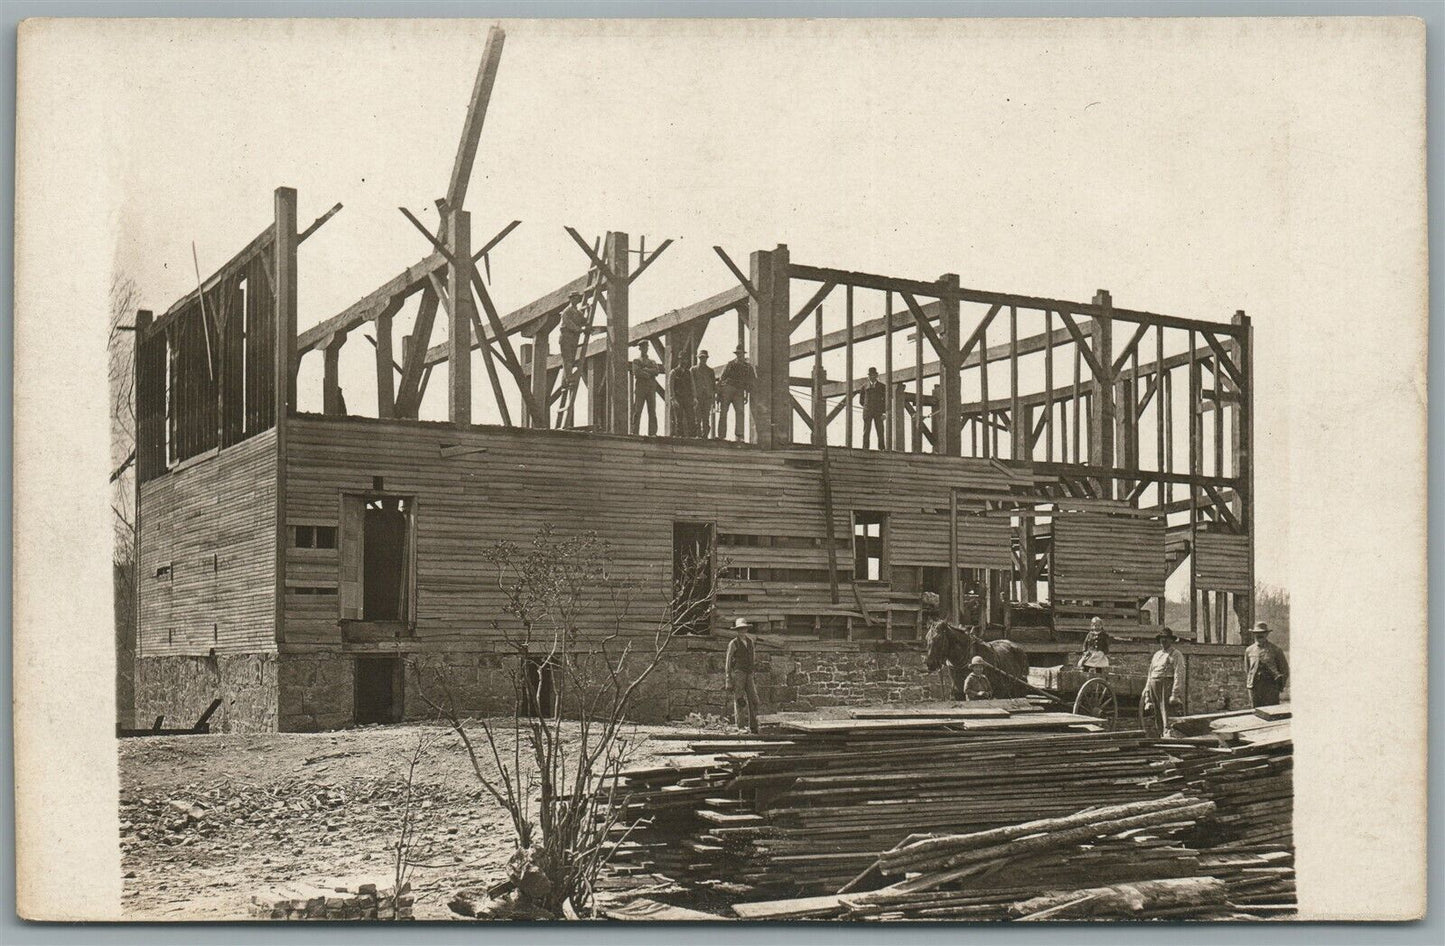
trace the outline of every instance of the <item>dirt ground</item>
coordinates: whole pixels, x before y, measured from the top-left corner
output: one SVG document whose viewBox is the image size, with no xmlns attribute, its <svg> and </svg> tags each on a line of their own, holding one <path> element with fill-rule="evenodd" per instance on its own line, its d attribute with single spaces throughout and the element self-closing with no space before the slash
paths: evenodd
<svg viewBox="0 0 1445 946">
<path fill-rule="evenodd" d="M 441 725 L 405 724 L 314 734 L 270 734 L 132 738 L 120 740 L 122 862 L 125 912 L 133 919 L 247 919 L 251 896 L 270 884 L 361 877 L 390 886 L 408 764 L 420 738 L 432 742 L 412 782 L 423 798 L 416 810 L 416 852 L 427 864 L 413 869 L 417 919 L 454 919 L 445 903 L 460 888 L 486 886 L 502 878 L 511 849 L 511 829 L 504 812 L 478 784 L 459 740 Z M 647 738 L 665 727 L 637 727 L 631 737 L 636 747 L 629 765 L 660 765 L 669 746 Z"/>
</svg>

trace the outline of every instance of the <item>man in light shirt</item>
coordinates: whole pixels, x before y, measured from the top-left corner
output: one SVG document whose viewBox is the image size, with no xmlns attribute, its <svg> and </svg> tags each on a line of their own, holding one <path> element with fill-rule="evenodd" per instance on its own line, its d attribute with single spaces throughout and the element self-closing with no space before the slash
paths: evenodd
<svg viewBox="0 0 1445 946">
<path fill-rule="evenodd" d="M 1155 715 L 1158 720 L 1161 735 L 1167 731 L 1171 709 L 1182 708 L 1181 694 L 1183 679 L 1182 671 L 1183 663 L 1181 655 L 1173 646 L 1177 639 L 1170 628 L 1164 627 L 1156 637 L 1160 647 L 1151 657 L 1143 696 L 1145 711 Z"/>
</svg>

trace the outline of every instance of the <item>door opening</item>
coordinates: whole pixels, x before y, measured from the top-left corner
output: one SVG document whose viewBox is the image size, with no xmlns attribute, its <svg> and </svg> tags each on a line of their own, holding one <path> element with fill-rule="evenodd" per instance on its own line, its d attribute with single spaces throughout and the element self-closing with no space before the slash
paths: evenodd
<svg viewBox="0 0 1445 946">
<path fill-rule="evenodd" d="M 374 657 L 355 657 L 354 664 L 354 716 L 356 724 L 395 723 L 402 721 L 404 689 L 403 660 L 396 656 Z"/>
</svg>

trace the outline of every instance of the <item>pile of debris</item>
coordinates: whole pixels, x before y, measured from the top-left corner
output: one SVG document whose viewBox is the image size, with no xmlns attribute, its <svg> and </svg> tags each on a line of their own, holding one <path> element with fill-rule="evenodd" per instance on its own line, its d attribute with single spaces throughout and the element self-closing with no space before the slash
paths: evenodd
<svg viewBox="0 0 1445 946">
<path fill-rule="evenodd" d="M 853 710 L 846 719 L 790 714 L 773 717 L 762 735 L 684 734 L 679 764 L 625 773 L 620 788 L 638 825 L 620 839 L 616 859 L 624 871 L 655 873 L 714 893 L 725 887 L 737 916 L 764 919 L 839 917 L 866 919 L 1034 919 L 1098 917 L 1242 918 L 1287 914 L 1295 903 L 1290 817 L 1291 755 L 1287 709 L 1186 718 L 1167 740 L 1154 741 L 1137 732 L 1106 732 L 1091 718 L 1048 712 L 1025 699 L 943 708 Z"/>
<path fill-rule="evenodd" d="M 414 901 L 409 883 L 404 882 L 399 891 L 377 882 L 350 880 L 328 880 L 317 883 L 289 884 L 268 888 L 252 896 L 252 915 L 258 918 L 289 920 L 412 920 Z"/>
</svg>

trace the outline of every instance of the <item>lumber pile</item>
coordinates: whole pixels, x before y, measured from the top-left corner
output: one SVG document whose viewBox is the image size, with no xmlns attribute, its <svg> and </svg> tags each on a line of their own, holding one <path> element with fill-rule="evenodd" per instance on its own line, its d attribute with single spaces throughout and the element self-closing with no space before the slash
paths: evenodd
<svg viewBox="0 0 1445 946">
<path fill-rule="evenodd" d="M 721 878 L 747 889 L 748 896 L 823 894 L 838 890 L 875 865 L 880 853 L 914 834 L 977 831 L 1073 813 L 1081 807 L 1137 802 L 1174 792 L 1158 783 L 1165 757 L 1141 734 L 1101 732 L 1092 718 L 1042 710 L 1034 701 L 1022 699 L 972 702 L 968 706 L 858 709 L 845 718 L 825 718 L 815 714 L 780 715 L 762 736 L 701 739 L 682 733 L 687 749 L 676 765 L 625 773 L 618 788 L 630 807 L 623 821 L 644 820 L 622 842 L 613 861 L 630 870 L 655 872 L 682 882 L 706 884 Z"/>
<path fill-rule="evenodd" d="M 1207 865 L 1211 873 L 1228 881 L 1232 902 L 1268 912 L 1291 909 L 1295 901 L 1292 822 L 1293 818 L 1292 750 L 1288 707 L 1269 707 L 1238 713 L 1217 715 L 1206 722 L 1211 740 L 1182 739 L 1160 743 L 1169 758 L 1160 785 L 1214 801 L 1217 810 L 1190 835 L 1190 843 L 1213 856 Z"/>
</svg>

